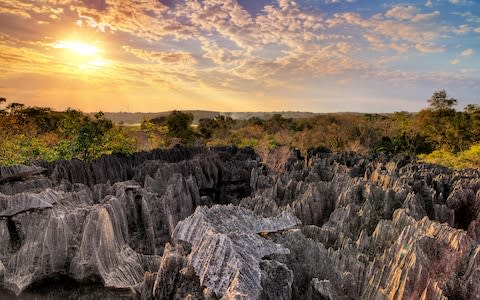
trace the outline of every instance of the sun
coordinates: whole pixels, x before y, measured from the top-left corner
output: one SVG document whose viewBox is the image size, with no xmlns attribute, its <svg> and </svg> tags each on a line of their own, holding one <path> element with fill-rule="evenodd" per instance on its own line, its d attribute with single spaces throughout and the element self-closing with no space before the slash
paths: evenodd
<svg viewBox="0 0 480 300">
<path fill-rule="evenodd" d="M 58 42 L 54 44 L 54 48 L 62 49 L 66 49 L 71 51 L 79 55 L 84 56 L 96 56 L 102 50 L 93 44 L 89 44 L 84 42 L 78 41 L 58 41 Z"/>
<path fill-rule="evenodd" d="M 59 40 L 51 45 L 52 48 L 58 49 L 63 51 L 63 60 L 66 65 L 70 66 L 74 66 L 84 72 L 98 71 L 107 67 L 111 64 L 111 60 L 105 58 L 105 51 L 101 48 L 101 44 L 99 41 L 91 42 L 87 42 L 80 40 Z"/>
</svg>

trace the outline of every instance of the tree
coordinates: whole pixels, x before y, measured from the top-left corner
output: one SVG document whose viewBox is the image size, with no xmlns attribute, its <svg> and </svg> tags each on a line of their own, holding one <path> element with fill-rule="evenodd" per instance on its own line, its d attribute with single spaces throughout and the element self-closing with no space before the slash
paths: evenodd
<svg viewBox="0 0 480 300">
<path fill-rule="evenodd" d="M 465 107 L 464 112 L 465 110 L 465 117 L 467 120 L 469 126 L 468 131 L 470 133 L 472 142 L 477 144 L 480 140 L 480 105 L 474 104 L 470 104 Z"/>
<path fill-rule="evenodd" d="M 191 127 L 194 118 L 193 114 L 189 113 L 185 113 L 177 110 L 171 112 L 167 117 L 165 122 L 168 127 L 168 133 L 171 137 L 175 137 L 180 138 L 182 143 L 188 143 L 192 142 L 194 137 L 194 133 Z"/>
<path fill-rule="evenodd" d="M 468 104 L 464 109 L 465 112 L 469 114 L 478 113 L 480 113 L 480 105 L 476 104 Z"/>
<path fill-rule="evenodd" d="M 23 110 L 25 106 L 24 104 L 20 103 L 13 102 L 9 104 L 8 104 L 6 108 L 8 111 L 9 109 L 10 114 L 17 114 Z"/>
<path fill-rule="evenodd" d="M 54 132 L 58 128 L 58 124 L 61 120 L 61 114 L 56 112 L 52 111 L 52 109 L 47 107 L 25 107 L 19 114 L 19 118 L 22 124 L 30 124 L 36 127 L 38 133 Z"/>
<path fill-rule="evenodd" d="M 218 127 L 217 121 L 216 123 L 214 119 L 204 118 L 206 119 L 200 119 L 199 122 L 198 131 L 204 138 L 209 139 L 211 138 L 215 130 L 219 128 Z"/>
<path fill-rule="evenodd" d="M 141 124 L 141 129 L 146 135 L 145 139 L 140 139 L 141 143 L 146 145 L 142 147 L 149 150 L 161 147 L 169 146 L 170 142 L 168 136 L 169 131 L 168 127 L 164 122 L 160 125 L 161 124 L 156 124 L 151 120 L 147 118 L 144 118 Z"/>
<path fill-rule="evenodd" d="M 70 159 L 76 157 L 88 160 L 94 159 L 100 156 L 104 147 L 104 137 L 113 127 L 112 121 L 106 118 L 104 114 L 101 112 L 95 114 L 93 119 L 82 114 L 81 112 L 73 110 L 67 110 L 62 130 L 64 138 L 58 145 L 57 150 L 60 159 Z"/>
<path fill-rule="evenodd" d="M 165 125 L 167 118 L 166 116 L 159 116 L 154 118 L 153 118 L 149 121 L 152 123 L 156 125 L 161 126 Z"/>
<path fill-rule="evenodd" d="M 283 129 L 288 129 L 292 127 L 293 121 L 291 118 L 283 118 L 282 114 L 277 113 L 272 115 L 269 119 L 265 121 L 264 126 L 268 132 L 272 134 L 280 131 Z"/>
<path fill-rule="evenodd" d="M 0 104 L 5 103 L 7 101 L 5 97 L 0 97 Z M 4 109 L 0 109 L 0 115 L 3 115 L 5 111 Z"/>
<path fill-rule="evenodd" d="M 439 111 L 452 110 L 455 105 L 457 105 L 457 100 L 453 98 L 449 98 L 446 91 L 444 90 L 440 90 L 442 91 L 435 91 L 432 96 L 428 101 L 429 104 L 430 102 L 430 108 L 434 111 Z"/>
<path fill-rule="evenodd" d="M 232 128 L 235 122 L 231 117 L 222 115 L 218 115 L 211 119 L 200 119 L 199 122 L 198 131 L 204 138 L 208 139 L 214 136 L 218 138 L 223 138 L 229 135 Z"/>
<path fill-rule="evenodd" d="M 78 150 L 82 158 L 87 160 L 91 159 L 96 158 L 97 154 L 97 148 L 101 146 L 103 140 L 103 136 L 113 127 L 112 121 L 106 118 L 103 112 L 99 112 L 94 115 L 95 120 L 92 120 L 86 116 L 84 117 L 84 121 L 82 125 L 79 129 L 79 133 L 77 139 Z"/>
</svg>

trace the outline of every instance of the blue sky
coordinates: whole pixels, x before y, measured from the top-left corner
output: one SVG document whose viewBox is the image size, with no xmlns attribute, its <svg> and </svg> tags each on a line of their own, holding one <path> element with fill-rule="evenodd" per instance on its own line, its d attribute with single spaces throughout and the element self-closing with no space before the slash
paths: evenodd
<svg viewBox="0 0 480 300">
<path fill-rule="evenodd" d="M 26 1 L 0 0 L 0 96 L 31 105 L 50 106 L 59 109 L 73 107 L 88 111 L 158 111 L 174 109 L 204 109 L 222 111 L 276 111 L 289 110 L 322 112 L 355 111 L 369 112 L 418 111 L 427 105 L 426 101 L 434 91 L 444 89 L 459 101 L 459 110 L 469 103 L 480 104 L 480 1 L 464 0 L 399 1 L 319 0 L 290 1 L 286 0 L 156 0 L 92 0 Z"/>
</svg>

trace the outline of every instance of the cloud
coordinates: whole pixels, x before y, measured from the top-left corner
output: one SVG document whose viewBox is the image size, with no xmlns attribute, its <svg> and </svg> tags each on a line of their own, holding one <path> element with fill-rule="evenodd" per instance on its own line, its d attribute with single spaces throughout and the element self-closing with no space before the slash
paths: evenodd
<svg viewBox="0 0 480 300">
<path fill-rule="evenodd" d="M 454 59 L 450 61 L 450 64 L 455 65 L 459 64 L 460 61 L 458 59 Z"/>
<path fill-rule="evenodd" d="M 440 12 L 439 11 L 435 11 L 431 13 L 421 14 L 419 14 L 415 15 L 412 19 L 413 22 L 424 22 L 429 21 L 436 17 L 440 16 Z"/>
<path fill-rule="evenodd" d="M 400 44 L 392 43 L 391 45 L 390 43 L 390 48 L 391 48 L 400 53 L 404 53 L 408 52 L 409 46 L 410 45 L 404 44 Z"/>
<path fill-rule="evenodd" d="M 430 43 L 431 44 L 416 44 L 415 47 L 418 51 L 425 53 L 435 53 L 444 52 L 445 50 L 445 48 L 440 46 L 435 45 Z"/>
<path fill-rule="evenodd" d="M 451 28 L 453 29 L 451 31 L 456 34 L 461 35 L 468 33 L 471 29 L 468 25 L 464 24 L 462 24 L 455 28 Z"/>
<path fill-rule="evenodd" d="M 324 0 L 324 3 L 327 4 L 331 4 L 348 3 L 353 3 L 357 0 Z"/>
<path fill-rule="evenodd" d="M 470 48 L 469 48 L 465 50 L 461 53 L 461 56 L 466 57 L 467 57 L 471 56 L 474 52 L 474 50 Z"/>
<path fill-rule="evenodd" d="M 349 56 L 352 46 L 344 40 L 348 38 L 337 34 L 321 33 L 325 22 L 319 13 L 303 9 L 294 1 L 279 0 L 276 5 L 266 6 L 260 15 L 253 16 L 234 0 L 214 0 L 178 2 L 173 8 L 159 2 L 118 0 L 114 1 L 92 0 L 74 1 L 70 2 L 65 0 L 64 4 L 68 6 L 68 22 L 80 27 L 86 32 L 98 32 L 105 37 L 111 37 L 112 48 L 108 54 L 117 56 L 109 58 L 112 62 L 110 67 L 115 70 L 115 74 L 102 70 L 106 75 L 136 81 L 135 77 L 139 76 L 149 78 L 144 84 L 161 79 L 171 88 L 176 85 L 185 86 L 196 81 L 219 88 L 239 88 L 242 84 L 235 87 L 235 83 L 246 82 L 271 75 L 270 82 L 280 80 L 286 74 L 315 74 L 315 76 L 326 76 L 354 68 L 358 64 Z M 27 1 L 19 0 L 20 5 L 3 5 L 17 15 L 23 14 L 25 18 L 32 15 L 31 9 L 42 9 L 49 14 L 58 2 L 63 0 L 46 0 L 45 5 L 29 6 Z M 21 61 L 26 63 L 35 53 L 13 55 L 14 49 L 9 47 L 9 61 Z M 175 50 L 175 46 L 165 47 L 159 46 L 167 44 L 175 45 L 184 42 L 195 46 L 191 51 Z M 73 64 L 63 68 L 68 74 L 78 71 L 78 66 Z M 50 57 L 51 71 L 56 68 L 55 57 Z M 247 89 L 252 86 L 252 82 L 242 85 Z M 15 7 L 20 7 L 19 11 L 14 11 Z M 127 46 L 124 41 L 131 42 Z M 3 51 L 4 57 L 8 51 Z M 55 20 L 60 24 L 62 20 Z"/>
<path fill-rule="evenodd" d="M 386 46 L 384 43 L 378 36 L 369 34 L 365 34 L 363 37 L 368 41 L 370 49 L 371 49 L 374 51 L 381 51 L 385 50 Z"/>
<path fill-rule="evenodd" d="M 20 0 L 16 1 L 6 0 L 0 0 L 0 14 L 9 14 L 19 16 L 23 18 L 32 18 L 33 15 L 37 18 L 49 18 L 54 19 L 63 14 L 65 9 L 68 8 L 68 4 L 70 4 L 70 0 L 60 0 L 56 1 L 52 0 L 42 1 L 32 1 Z"/>
<path fill-rule="evenodd" d="M 239 60 L 247 54 L 243 50 L 234 50 L 219 46 L 217 42 L 211 39 L 203 37 L 199 37 L 199 41 L 201 42 L 202 48 L 204 52 L 203 57 L 209 59 L 213 62 L 218 65 L 223 65 L 232 63 Z"/>
<path fill-rule="evenodd" d="M 425 53 L 436 53 L 446 50 L 441 47 L 434 46 L 436 41 L 442 33 L 448 30 L 445 28 L 429 22 L 440 13 L 436 12 L 425 14 L 417 14 L 416 8 L 412 6 L 395 6 L 386 12 L 384 15 L 378 14 L 366 19 L 355 13 L 344 13 L 334 14 L 334 17 L 325 21 L 329 28 L 338 27 L 352 26 L 352 30 L 361 30 L 363 33 L 362 37 L 368 41 L 371 49 L 377 51 L 382 51 L 386 49 L 385 45 L 392 45 L 389 47 L 399 52 L 406 52 L 409 48 L 413 48 Z"/>
<path fill-rule="evenodd" d="M 447 1 L 451 4 L 458 5 L 462 4 L 460 5 L 468 5 L 466 4 L 470 5 L 474 3 L 472 0 L 449 0 Z"/>
<path fill-rule="evenodd" d="M 197 59 L 190 53 L 182 51 L 150 51 L 142 49 L 133 48 L 129 46 L 123 46 L 122 48 L 127 52 L 132 54 L 141 59 L 147 62 L 158 63 L 170 64 L 193 65 L 197 63 Z"/>
<path fill-rule="evenodd" d="M 438 10 L 426 9 L 440 2 L 425 0 L 415 5 L 399 5 L 384 7 L 373 16 L 357 13 L 349 5 L 330 6 L 326 11 L 320 3 L 346 3 L 354 1 L 342 0 L 276 0 L 253 13 L 237 0 L 46 0 L 42 1 L 20 0 L 0 0 L 0 33 L 9 29 L 12 35 L 8 38 L 0 36 L 0 67 L 3 75 L 26 72 L 54 77 L 58 73 L 72 78 L 79 70 L 77 64 L 54 52 L 47 46 L 68 37 L 56 35 L 60 33 L 78 32 L 88 39 L 101 41 L 105 46 L 105 59 L 111 63 L 90 76 L 97 79 L 122 82 L 125 86 L 139 86 L 146 89 L 161 88 L 197 97 L 203 89 L 227 95 L 242 93 L 248 97 L 252 89 L 268 94 L 269 89 L 276 91 L 303 87 L 304 82 L 337 82 L 338 78 L 349 80 L 372 77 L 414 81 L 423 75 L 407 71 L 411 63 L 403 65 L 404 61 L 414 61 L 419 56 L 426 60 L 447 49 L 443 45 L 449 45 L 463 37 L 454 35 L 480 31 L 472 14 L 450 19 L 450 13 L 445 13 L 443 5 L 438 5 Z M 398 73 L 388 70 L 387 66 L 398 69 Z M 21 40 L 12 40 L 18 34 Z M 418 52 L 432 55 L 418 55 Z M 30 24 L 20 26 L 16 23 Z M 15 23 L 6 20 L 15 19 Z"/>
<path fill-rule="evenodd" d="M 395 6 L 388 11 L 387 11 L 385 15 L 392 18 L 399 20 L 408 20 L 413 18 L 417 10 L 415 6 L 414 6 L 408 5 L 410 6 Z"/>
<path fill-rule="evenodd" d="M 181 20 L 176 11 L 172 10 L 167 6 L 157 1 L 137 1 L 133 2 L 128 0 L 117 0 L 115 1 L 108 1 L 106 5 L 89 5 L 91 6 L 80 5 L 76 2 L 72 3 L 71 8 L 78 16 L 80 20 L 79 25 L 94 28 L 101 31 L 124 32 L 148 40 L 160 40 L 169 37 L 173 37 L 177 39 L 188 39 L 198 32 L 196 28 Z"/>
<path fill-rule="evenodd" d="M 436 11 L 429 13 L 417 13 L 418 11 L 416 7 L 411 5 L 406 6 L 395 6 L 386 12 L 385 15 L 387 17 L 393 18 L 397 20 L 403 21 L 424 22 L 429 21 L 436 17 L 440 15 L 440 11 Z"/>
</svg>

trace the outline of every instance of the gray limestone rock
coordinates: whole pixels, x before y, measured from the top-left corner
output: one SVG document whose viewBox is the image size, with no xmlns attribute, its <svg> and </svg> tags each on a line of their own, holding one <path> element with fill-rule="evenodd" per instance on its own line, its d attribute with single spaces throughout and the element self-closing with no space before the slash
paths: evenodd
<svg viewBox="0 0 480 300">
<path fill-rule="evenodd" d="M 139 153 L 129 156 L 106 156 L 91 162 L 79 161 L 37 162 L 35 166 L 0 168 L 0 288 L 21 295 L 34 295 L 40 286 L 66 298 L 115 298 L 116 292 L 142 299 L 356 299 L 478 299 L 480 295 L 480 172 L 476 170 L 453 171 L 439 166 L 418 163 L 406 157 L 391 157 L 379 154 L 332 153 L 322 148 L 310 150 L 305 161 L 297 152 L 284 148 L 262 155 L 264 162 L 253 150 L 231 147 L 205 148 L 177 146 L 171 149 Z M 68 288 L 59 290 L 64 281 Z"/>
<path fill-rule="evenodd" d="M 200 279 L 201 284 L 211 289 L 220 297 L 224 299 L 256 299 L 262 294 L 260 261 L 265 256 L 275 254 L 287 254 L 289 250 L 260 236 L 259 234 L 284 230 L 299 224 L 299 220 L 289 214 L 284 214 L 271 218 L 263 218 L 255 216 L 252 211 L 231 205 L 227 206 L 220 206 L 216 205 L 209 209 L 204 207 L 198 207 L 193 215 L 178 224 L 172 236 L 177 240 L 188 242 L 192 247 L 192 251 L 188 257 L 188 263 L 193 266 Z"/>
<path fill-rule="evenodd" d="M 62 195 L 58 192 L 50 189 L 48 189 L 43 192 L 37 194 L 33 193 L 26 193 L 16 194 L 12 196 L 8 196 L 0 194 L 0 217 L 11 217 L 20 213 L 25 212 L 31 210 L 39 210 L 48 208 L 52 208 L 53 206 Z"/>
<path fill-rule="evenodd" d="M 33 176 L 38 175 L 47 170 L 46 169 L 38 166 L 34 166 L 18 165 L 19 166 L 0 167 L 0 184 L 7 183 L 5 182 L 25 179 Z"/>
<path fill-rule="evenodd" d="M 292 298 L 293 273 L 286 265 L 274 260 L 262 260 L 260 263 L 261 273 L 262 271 L 261 278 L 262 292 L 259 299 L 266 300 L 287 300 Z"/>
</svg>

